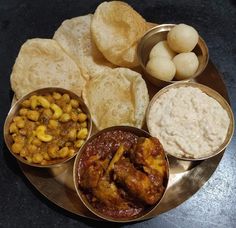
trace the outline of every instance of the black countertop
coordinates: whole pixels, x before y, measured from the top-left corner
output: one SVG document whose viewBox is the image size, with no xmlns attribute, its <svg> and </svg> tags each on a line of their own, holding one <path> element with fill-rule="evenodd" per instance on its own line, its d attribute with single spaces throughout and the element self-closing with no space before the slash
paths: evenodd
<svg viewBox="0 0 236 228">
<path fill-rule="evenodd" d="M 147 20 L 158 23 L 178 23 L 182 22 L 194 26 L 205 40 L 208 45 L 211 59 L 222 75 L 228 91 L 234 113 L 236 112 L 236 2 L 232 0 L 210 0 L 206 1 L 196 0 L 189 1 L 183 0 L 144 0 L 140 1 L 126 1 L 131 5 Z M 20 47 L 27 39 L 35 37 L 51 38 L 59 25 L 65 19 L 93 12 L 100 1 L 58 0 L 45 1 L 17 0 L 0 0 L 0 117 L 1 129 L 10 106 L 12 95 L 9 81 L 11 70 Z M 236 158 L 235 154 L 236 144 L 235 135 L 216 171 L 207 183 L 191 198 L 176 208 L 151 220 L 121 226 L 133 227 L 236 227 Z M 15 159 L 10 155 L 3 141 L 3 135 L 1 131 L 0 174 L 0 227 L 94 227 L 112 225 L 108 223 L 101 223 L 75 216 L 51 203 L 33 188 L 23 175 Z"/>
</svg>

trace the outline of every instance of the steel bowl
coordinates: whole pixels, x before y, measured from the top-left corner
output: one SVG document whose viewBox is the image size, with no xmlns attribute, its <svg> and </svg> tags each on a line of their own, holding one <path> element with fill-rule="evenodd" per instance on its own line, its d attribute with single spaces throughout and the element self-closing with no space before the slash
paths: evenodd
<svg viewBox="0 0 236 228">
<path fill-rule="evenodd" d="M 193 51 L 197 56 L 199 61 L 199 65 L 197 70 L 193 76 L 187 79 L 183 80 L 176 80 L 166 81 L 158 79 L 149 74 L 146 69 L 146 65 L 149 59 L 149 55 L 152 48 L 159 42 L 167 39 L 167 35 L 170 30 L 176 25 L 174 24 L 163 24 L 154 27 L 147 32 L 141 39 L 138 45 L 137 50 L 137 54 L 139 62 L 146 77 L 151 83 L 159 87 L 163 87 L 180 81 L 184 82 L 192 80 L 201 74 L 205 69 L 208 63 L 209 57 L 208 47 L 207 46 L 203 39 L 199 36 L 199 39 L 197 44 Z"/>
<path fill-rule="evenodd" d="M 167 189 L 168 182 L 169 178 L 169 164 L 166 154 L 165 157 L 167 164 L 167 168 L 166 177 L 165 177 L 163 182 L 164 184 L 165 190 L 161 198 L 155 205 L 151 206 L 148 207 L 145 211 L 141 213 L 137 216 L 130 218 L 119 219 L 105 215 L 94 208 L 89 202 L 80 188 L 78 184 L 79 182 L 79 177 L 78 173 L 81 156 L 84 152 L 87 145 L 100 135 L 106 132 L 112 131 L 115 130 L 121 130 L 125 132 L 129 132 L 134 134 L 140 137 L 146 137 L 148 138 L 152 136 L 147 132 L 141 129 L 129 126 L 113 126 L 115 127 L 110 127 L 102 130 L 98 132 L 89 138 L 87 142 L 80 148 L 80 150 L 75 159 L 73 170 L 73 179 L 75 188 L 78 195 L 81 200 L 86 207 L 93 213 L 101 219 L 113 222 L 131 222 L 149 218 L 148 215 L 152 213 L 151 212 L 157 208 L 164 196 Z"/>
<path fill-rule="evenodd" d="M 60 93 L 65 93 L 69 94 L 71 98 L 78 100 L 81 108 L 87 115 L 88 117 L 88 134 L 87 139 L 88 139 L 91 133 L 92 129 L 92 124 L 91 115 L 89 110 L 81 98 L 77 95 L 71 91 L 62 88 L 54 87 L 47 87 L 49 88 L 44 88 L 33 91 L 24 96 L 20 99 L 13 105 L 9 111 L 4 124 L 4 139 L 9 151 L 10 151 L 13 156 L 19 161 L 23 163 L 34 167 L 47 168 L 58 166 L 62 165 L 61 164 L 66 162 L 73 158 L 77 153 L 78 151 L 72 156 L 64 159 L 57 159 L 53 161 L 48 164 L 44 165 L 34 163 L 30 163 L 25 159 L 19 155 L 14 153 L 13 152 L 11 148 L 12 143 L 13 145 L 13 140 L 11 135 L 9 131 L 9 127 L 13 119 L 18 113 L 21 107 L 21 103 L 29 98 L 33 95 L 43 95 L 47 93 L 59 92 Z"/>
<path fill-rule="evenodd" d="M 234 122 L 234 116 L 232 110 L 230 106 L 227 102 L 219 93 L 207 86 L 198 83 L 192 82 L 179 82 L 165 87 L 156 93 L 150 102 L 147 111 L 146 117 L 147 127 L 150 133 L 151 134 L 152 134 L 150 131 L 150 127 L 152 123 L 150 120 L 150 110 L 153 104 L 158 100 L 160 96 L 167 92 L 168 90 L 173 88 L 188 87 L 192 87 L 200 89 L 203 92 L 217 101 L 226 111 L 229 117 L 230 121 L 229 127 L 228 130 L 226 137 L 224 141 L 216 151 L 215 151 L 210 155 L 202 157 L 196 158 L 192 158 L 179 156 L 172 154 L 167 154 L 178 159 L 184 160 L 187 161 L 198 161 L 208 159 L 215 156 L 224 151 L 225 148 L 227 147 L 231 140 L 233 136 L 235 123 Z"/>
</svg>

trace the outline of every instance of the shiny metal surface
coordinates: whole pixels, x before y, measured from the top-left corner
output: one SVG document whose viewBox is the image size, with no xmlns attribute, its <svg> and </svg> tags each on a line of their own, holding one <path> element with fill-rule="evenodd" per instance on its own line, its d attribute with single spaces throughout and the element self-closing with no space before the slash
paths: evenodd
<svg viewBox="0 0 236 228">
<path fill-rule="evenodd" d="M 170 168 L 170 178 L 166 194 L 160 204 L 147 218 L 153 217 L 170 210 L 181 204 L 195 194 L 208 180 L 216 169 L 223 155 L 224 151 L 212 158 L 202 161 L 194 161 L 196 162 L 178 160 L 174 158 L 169 158 Z M 90 212 L 82 203 L 76 193 L 73 183 L 73 159 L 59 167 L 55 167 L 50 169 L 41 169 L 33 167 L 20 163 L 20 166 L 24 174 L 36 189 L 52 202 L 68 211 L 80 216 L 87 217 L 93 219 L 100 219 Z M 218 92 L 229 102 L 228 94 L 222 79 L 219 73 L 211 62 L 210 60 L 203 74 L 198 77 L 196 81 L 210 87 Z M 147 81 L 147 86 L 148 84 L 150 98 L 152 98 L 159 88 L 154 87 L 151 83 Z"/>
<path fill-rule="evenodd" d="M 233 136 L 235 126 L 234 117 L 232 110 L 230 106 L 226 100 L 217 92 L 209 87 L 199 83 L 193 82 L 177 82 L 177 83 L 166 86 L 156 93 L 150 102 L 146 113 L 146 120 L 148 129 L 150 129 L 151 124 L 150 121 L 149 116 L 150 110 L 153 104 L 158 100 L 160 96 L 167 92 L 167 91 L 172 88 L 189 87 L 187 86 L 192 87 L 200 89 L 203 92 L 217 101 L 227 113 L 230 120 L 228 131 L 226 137 L 224 141 L 216 151 L 210 155 L 198 158 L 190 158 L 173 155 L 169 154 L 172 156 L 178 158 L 176 159 L 181 159 L 187 161 L 195 161 L 208 159 L 220 153 L 227 147 L 231 140 Z"/>
<path fill-rule="evenodd" d="M 149 74 L 146 70 L 146 65 L 149 59 L 149 55 L 152 48 L 159 42 L 167 39 L 167 35 L 170 30 L 176 25 L 174 24 L 162 24 L 157 26 L 156 26 L 151 29 L 143 36 L 138 45 L 137 49 L 137 53 L 139 61 L 140 64 L 143 70 L 144 74 L 150 82 L 159 87 L 163 87 L 173 83 L 177 82 L 179 82 L 175 80 L 169 81 L 164 81 L 156 78 Z M 191 77 L 190 78 L 185 80 L 181 80 L 182 82 L 191 80 L 199 76 L 205 69 L 208 63 L 209 57 L 209 53 L 208 48 L 204 40 L 199 36 L 199 39 L 197 44 L 193 51 L 197 56 L 199 61 L 199 65 L 197 70 L 195 74 Z"/>
<path fill-rule="evenodd" d="M 30 163 L 25 159 L 19 155 L 12 152 L 11 147 L 12 143 L 13 145 L 13 140 L 11 135 L 9 131 L 9 127 L 11 123 L 13 118 L 17 115 L 21 107 L 21 103 L 25 100 L 29 99 L 31 96 L 36 95 L 43 95 L 46 93 L 58 92 L 61 93 L 67 93 L 69 94 L 71 98 L 78 100 L 83 111 L 87 114 L 88 118 L 88 135 L 87 137 L 88 139 L 92 131 L 92 123 L 91 116 L 90 112 L 85 104 L 81 98 L 77 95 L 71 91 L 62 88 L 56 87 L 49 87 L 47 88 L 39 89 L 31 92 L 24 96 L 16 102 L 12 101 L 13 105 L 9 111 L 6 119 L 4 125 L 4 139 L 10 153 L 17 159 L 21 162 L 30 166 L 42 168 L 48 168 L 56 166 L 60 166 L 63 163 L 67 162 L 75 156 L 76 156 L 77 152 L 71 157 L 63 159 L 59 159 L 52 161 L 52 163 L 45 165 L 38 164 L 34 163 Z"/>
</svg>

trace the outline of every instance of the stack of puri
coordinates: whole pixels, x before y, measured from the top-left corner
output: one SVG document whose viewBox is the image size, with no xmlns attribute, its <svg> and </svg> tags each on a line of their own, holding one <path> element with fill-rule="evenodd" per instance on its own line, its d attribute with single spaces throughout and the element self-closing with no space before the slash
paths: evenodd
<svg viewBox="0 0 236 228">
<path fill-rule="evenodd" d="M 146 84 L 141 75 L 133 70 L 138 64 L 136 53 L 136 49 L 138 41 L 151 26 L 132 7 L 125 3 L 118 1 L 112 1 L 110 2 L 104 2 L 98 6 L 94 14 L 90 14 L 69 19 L 64 21 L 56 31 L 52 39 L 35 38 L 27 40 L 22 46 L 16 59 L 11 76 L 11 86 L 17 98 L 18 99 L 30 92 L 45 87 L 61 87 L 70 90 L 83 97 L 86 104 L 90 110 L 95 127 L 100 130 L 107 127 L 118 125 L 129 125 L 137 127 L 142 127 L 149 98 Z"/>
</svg>

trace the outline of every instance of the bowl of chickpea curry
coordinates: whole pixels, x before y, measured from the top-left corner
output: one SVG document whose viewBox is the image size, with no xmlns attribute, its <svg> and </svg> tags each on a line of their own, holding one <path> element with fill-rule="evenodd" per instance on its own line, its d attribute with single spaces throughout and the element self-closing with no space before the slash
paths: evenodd
<svg viewBox="0 0 236 228">
<path fill-rule="evenodd" d="M 31 166 L 42 167 L 49 167 L 61 164 L 73 158 L 81 147 L 89 137 L 92 129 L 92 125 L 90 113 L 87 107 L 81 98 L 72 92 L 65 89 L 49 87 L 51 88 L 45 88 L 34 91 L 24 96 L 13 105 L 9 112 L 4 125 L 4 138 L 9 151 L 20 161 Z"/>
<path fill-rule="evenodd" d="M 134 127 L 126 126 L 117 126 L 104 129 L 90 137 L 80 150 L 75 159 L 73 173 L 73 178 L 76 191 L 81 200 L 89 210 L 101 218 L 107 220 L 115 222 L 127 222 L 139 220 L 155 209 L 161 201 L 167 188 L 169 176 L 169 164 L 161 144 L 157 138 L 151 137 L 151 135 L 143 130 Z"/>
</svg>

